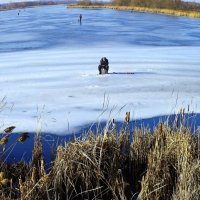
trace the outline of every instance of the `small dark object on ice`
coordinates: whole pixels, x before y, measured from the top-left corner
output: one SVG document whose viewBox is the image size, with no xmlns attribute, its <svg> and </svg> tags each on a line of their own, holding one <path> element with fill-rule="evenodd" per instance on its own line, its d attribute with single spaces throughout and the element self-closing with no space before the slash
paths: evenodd
<svg viewBox="0 0 200 200">
<path fill-rule="evenodd" d="M 82 21 L 82 14 L 79 15 L 79 20 L 78 20 L 80 23 L 81 25 Z"/>
<path fill-rule="evenodd" d="M 99 74 L 108 74 L 109 67 L 109 63 L 107 58 L 106 57 L 102 57 L 104 58 L 101 58 L 100 63 L 99 67 L 98 65 Z"/>
</svg>

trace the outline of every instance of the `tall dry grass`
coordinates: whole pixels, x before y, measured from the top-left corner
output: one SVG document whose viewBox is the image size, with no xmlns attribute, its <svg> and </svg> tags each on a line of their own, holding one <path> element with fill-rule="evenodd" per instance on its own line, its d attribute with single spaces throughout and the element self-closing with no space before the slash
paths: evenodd
<svg viewBox="0 0 200 200">
<path fill-rule="evenodd" d="M 200 18 L 200 8 L 196 9 L 175 9 L 163 7 L 164 8 L 152 7 L 148 7 L 140 5 L 140 6 L 127 5 L 107 4 L 103 5 L 99 4 L 80 4 L 76 5 L 69 5 L 66 7 L 71 8 L 100 8 L 118 10 L 123 10 L 139 12 L 148 12 L 153 13 L 170 15 L 179 16 L 183 16 L 195 18 Z"/>
<path fill-rule="evenodd" d="M 187 120 L 182 110 L 176 117 L 174 121 L 169 123 L 160 122 L 154 130 L 152 134 L 148 128 L 135 128 L 132 133 L 129 127 L 130 113 L 126 113 L 125 120 L 120 131 L 116 131 L 116 126 L 114 120 L 106 126 L 104 132 L 89 133 L 80 138 L 75 139 L 57 147 L 55 160 L 52 162 L 51 167 L 47 173 L 45 166 L 40 138 L 36 136 L 32 162 L 28 164 L 24 163 L 8 165 L 3 162 L 0 169 L 0 193 L 1 199 L 20 199 L 24 200 L 43 199 L 51 200 L 56 199 L 85 199 L 128 200 L 132 199 L 147 200 L 166 200 L 170 199 L 175 200 L 195 200 L 199 199 L 200 193 L 199 181 L 200 175 L 199 144 L 199 131 L 192 135 L 190 128 L 186 126 Z M 5 178 L 8 180 L 6 184 Z"/>
</svg>

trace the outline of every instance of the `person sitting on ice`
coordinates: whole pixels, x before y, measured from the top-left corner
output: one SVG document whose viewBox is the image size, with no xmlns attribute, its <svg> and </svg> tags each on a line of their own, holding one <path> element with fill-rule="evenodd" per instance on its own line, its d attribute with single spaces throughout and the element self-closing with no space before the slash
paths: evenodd
<svg viewBox="0 0 200 200">
<path fill-rule="evenodd" d="M 100 63 L 99 67 L 98 65 L 99 74 L 108 74 L 109 67 L 109 63 L 107 58 L 106 57 L 102 57 L 104 58 L 101 58 Z"/>
</svg>

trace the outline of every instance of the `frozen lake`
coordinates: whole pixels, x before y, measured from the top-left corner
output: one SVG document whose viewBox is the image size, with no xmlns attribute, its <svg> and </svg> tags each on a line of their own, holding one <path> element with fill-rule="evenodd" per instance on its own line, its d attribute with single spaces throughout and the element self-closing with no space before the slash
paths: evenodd
<svg viewBox="0 0 200 200">
<path fill-rule="evenodd" d="M 80 126 L 111 118 L 122 120 L 126 111 L 130 111 L 132 120 L 171 114 L 183 107 L 187 108 L 190 104 L 190 110 L 199 113 L 200 107 L 200 19 L 123 11 L 88 9 L 67 9 L 61 6 L 51 6 L 47 7 L 30 8 L 23 10 L 15 10 L 0 12 L 0 99 L 6 98 L 7 106 L 0 112 L 1 128 L 11 125 L 16 125 L 16 132 L 25 131 L 34 132 L 38 125 L 38 116 L 41 115 L 42 131 L 50 133 L 65 134 L 78 131 Z M 110 74 L 99 77 L 97 69 L 100 58 L 104 56 L 108 57 L 110 64 Z M 78 18 L 79 14 L 83 14 L 83 23 L 79 25 Z M 133 72 L 136 74 L 126 74 L 126 72 Z M 115 71 L 119 74 L 111 74 Z"/>
</svg>

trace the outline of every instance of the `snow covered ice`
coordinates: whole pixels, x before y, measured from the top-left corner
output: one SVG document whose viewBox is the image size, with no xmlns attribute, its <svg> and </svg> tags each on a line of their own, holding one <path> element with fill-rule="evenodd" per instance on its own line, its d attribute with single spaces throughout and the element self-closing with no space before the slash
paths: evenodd
<svg viewBox="0 0 200 200">
<path fill-rule="evenodd" d="M 81 125 L 88 124 L 101 120 L 107 120 L 113 117 L 118 120 L 122 120 L 126 111 L 130 111 L 132 120 L 175 113 L 180 107 L 186 107 L 190 105 L 190 109 L 200 113 L 200 41 L 199 30 L 200 20 L 182 17 L 177 17 L 161 15 L 108 10 L 67 9 L 60 6 L 33 8 L 25 9 L 18 18 L 15 10 L 0 13 L 0 90 L 1 98 L 6 97 L 7 106 L 0 113 L 2 127 L 13 125 L 17 127 L 16 131 L 26 131 L 35 132 L 38 117 L 42 112 L 42 119 L 43 123 L 42 132 L 61 134 L 67 134 L 77 130 Z M 100 59 L 105 56 L 109 59 L 110 67 L 110 74 L 99 77 L 97 69 Z M 84 16 L 81 27 L 77 20 L 80 13 Z M 126 74 L 126 72 L 134 72 L 134 74 Z M 111 74 L 116 71 L 119 74 Z"/>
</svg>

